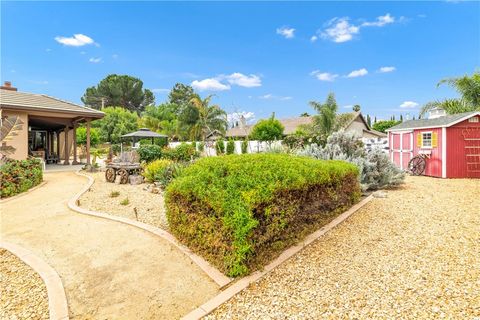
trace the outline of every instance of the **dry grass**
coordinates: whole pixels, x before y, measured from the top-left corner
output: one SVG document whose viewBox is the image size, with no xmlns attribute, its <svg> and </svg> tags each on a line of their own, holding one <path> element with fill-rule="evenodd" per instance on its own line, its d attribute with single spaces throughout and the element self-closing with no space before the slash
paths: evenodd
<svg viewBox="0 0 480 320">
<path fill-rule="evenodd" d="M 480 180 L 446 180 L 423 177 L 408 177 L 407 182 L 401 189 L 388 191 L 388 198 L 375 199 L 340 226 L 215 311 L 208 319 L 315 319 L 326 318 L 389 319 L 393 318 L 402 319 L 444 318 L 473 319 L 480 316 Z"/>
</svg>

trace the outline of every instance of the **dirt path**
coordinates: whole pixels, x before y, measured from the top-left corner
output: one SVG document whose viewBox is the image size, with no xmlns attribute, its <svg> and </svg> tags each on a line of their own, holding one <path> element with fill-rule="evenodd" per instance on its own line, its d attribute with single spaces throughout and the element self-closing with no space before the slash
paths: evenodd
<svg viewBox="0 0 480 320">
<path fill-rule="evenodd" d="M 448 180 L 423 177 L 409 177 L 405 186 L 398 190 L 388 192 L 388 197 L 375 199 L 348 220 L 290 260 L 219 308 L 207 318 L 214 319 L 442 319 L 480 319 L 480 180 Z"/>
<path fill-rule="evenodd" d="M 85 178 L 80 177 L 71 172 L 45 174 L 46 185 L 20 198 L 1 204 L 1 239 L 18 244 L 32 251 L 51 265 L 59 274 L 65 287 L 71 319 L 175 319 L 185 314 L 218 292 L 218 286 L 187 257 L 166 241 L 136 228 L 112 221 L 82 215 L 67 209 L 67 201 L 86 184 Z"/>
</svg>

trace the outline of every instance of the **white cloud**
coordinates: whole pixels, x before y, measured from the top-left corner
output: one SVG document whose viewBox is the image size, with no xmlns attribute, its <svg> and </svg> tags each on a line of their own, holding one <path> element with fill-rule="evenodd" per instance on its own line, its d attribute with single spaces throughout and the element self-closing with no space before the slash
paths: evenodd
<svg viewBox="0 0 480 320">
<path fill-rule="evenodd" d="M 412 101 L 406 101 L 402 103 L 399 107 L 403 109 L 411 109 L 415 108 L 419 106 L 419 103 Z"/>
<path fill-rule="evenodd" d="M 218 78 L 222 78 L 224 77 L 230 84 L 248 88 L 253 87 L 257 87 L 261 86 L 261 80 L 259 76 L 253 74 L 247 75 L 245 75 L 241 73 L 236 72 L 226 76 L 221 76 Z"/>
<path fill-rule="evenodd" d="M 354 35 L 359 33 L 360 27 L 356 26 L 349 23 L 349 18 L 346 17 L 342 18 L 335 18 L 331 20 L 327 23 L 328 28 L 327 28 L 320 34 L 323 38 L 331 40 L 335 42 L 340 43 L 352 40 Z"/>
<path fill-rule="evenodd" d="M 99 57 L 97 58 L 93 58 L 93 57 L 89 59 L 89 62 L 94 63 L 100 63 L 102 60 L 103 59 Z"/>
<path fill-rule="evenodd" d="M 201 91 L 219 91 L 230 90 L 230 85 L 227 85 L 222 83 L 218 80 L 214 78 L 206 78 L 208 79 L 200 80 L 194 80 L 191 84 L 193 88 L 198 90 Z"/>
<path fill-rule="evenodd" d="M 396 68 L 392 66 L 384 66 L 386 67 L 381 67 L 378 71 L 378 72 L 383 73 L 387 73 L 392 72 L 396 70 Z"/>
<path fill-rule="evenodd" d="M 293 38 L 294 38 L 294 34 L 295 30 L 294 28 L 282 27 L 276 29 L 276 33 L 283 36 L 288 39 Z"/>
<path fill-rule="evenodd" d="M 315 35 L 313 35 L 310 39 L 311 42 L 316 42 L 318 39 L 319 38 Z"/>
<path fill-rule="evenodd" d="M 150 90 L 153 92 L 156 93 L 169 93 L 170 91 L 170 89 L 162 88 L 155 88 Z"/>
<path fill-rule="evenodd" d="M 341 108 L 348 109 L 352 109 L 353 107 L 353 105 L 346 105 Z"/>
<path fill-rule="evenodd" d="M 355 70 L 351 72 L 347 75 L 347 78 L 351 78 L 360 77 L 364 76 L 368 74 L 368 70 L 364 68 L 357 70 Z"/>
<path fill-rule="evenodd" d="M 258 97 L 261 99 L 272 99 L 284 101 L 286 100 L 290 100 L 293 98 L 289 96 L 278 96 L 271 94 L 265 94 L 265 95 Z"/>
<path fill-rule="evenodd" d="M 55 40 L 60 43 L 67 46 L 75 46 L 75 47 L 87 45 L 95 43 L 93 39 L 85 35 L 81 34 L 74 34 L 73 37 L 67 37 L 59 36 L 55 37 Z"/>
<path fill-rule="evenodd" d="M 319 70 L 315 70 L 310 73 L 310 75 L 315 76 L 318 80 L 323 81 L 327 81 L 331 82 L 335 80 L 338 76 L 338 74 L 334 74 L 326 72 L 320 72 Z"/>
<path fill-rule="evenodd" d="M 367 26 L 365 27 L 371 26 L 382 27 L 388 24 L 394 23 L 395 22 L 395 18 L 388 13 L 386 15 L 377 17 L 375 21 L 373 22 L 365 22 L 360 26 Z"/>
<path fill-rule="evenodd" d="M 254 112 L 241 111 L 239 112 L 235 112 L 228 114 L 227 115 L 227 121 L 231 124 L 235 124 L 238 120 L 239 122 L 242 116 L 243 116 L 247 124 L 252 122 L 255 120 L 255 116 Z"/>
</svg>

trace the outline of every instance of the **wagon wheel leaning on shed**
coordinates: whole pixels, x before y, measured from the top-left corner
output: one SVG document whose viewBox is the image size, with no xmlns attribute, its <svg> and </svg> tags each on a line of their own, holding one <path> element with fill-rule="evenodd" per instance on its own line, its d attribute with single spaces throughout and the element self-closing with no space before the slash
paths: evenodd
<svg viewBox="0 0 480 320">
<path fill-rule="evenodd" d="M 424 173 L 426 166 L 426 162 L 425 157 L 421 155 L 417 155 L 410 160 L 408 164 L 408 171 L 414 175 L 421 175 Z"/>
<path fill-rule="evenodd" d="M 129 174 L 127 170 L 128 169 L 121 168 L 123 169 L 119 169 L 117 172 L 120 177 L 120 184 L 126 184 L 128 181 Z"/>
<path fill-rule="evenodd" d="M 116 174 L 115 169 L 111 168 L 107 168 L 107 170 L 105 172 L 105 177 L 107 182 L 109 182 L 114 183 L 116 178 Z"/>
</svg>

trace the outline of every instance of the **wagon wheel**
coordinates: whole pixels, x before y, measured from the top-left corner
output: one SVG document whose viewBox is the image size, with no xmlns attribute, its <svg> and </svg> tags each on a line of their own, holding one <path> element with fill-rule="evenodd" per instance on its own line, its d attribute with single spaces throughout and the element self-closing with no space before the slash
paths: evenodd
<svg viewBox="0 0 480 320">
<path fill-rule="evenodd" d="M 112 168 L 108 168 L 105 173 L 105 177 L 107 182 L 109 182 L 114 183 L 116 178 L 116 173 L 114 169 Z"/>
<path fill-rule="evenodd" d="M 408 170 L 414 175 L 421 175 L 424 173 L 426 166 L 426 160 L 421 156 L 419 156 L 417 155 L 410 160 L 408 164 Z"/>
<path fill-rule="evenodd" d="M 120 184 L 126 184 L 128 181 L 129 174 L 127 170 L 125 169 L 119 169 L 118 172 L 117 172 L 120 177 Z"/>
</svg>

